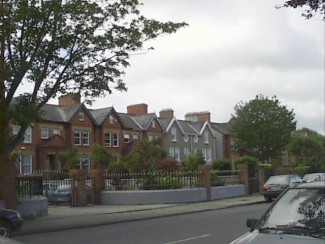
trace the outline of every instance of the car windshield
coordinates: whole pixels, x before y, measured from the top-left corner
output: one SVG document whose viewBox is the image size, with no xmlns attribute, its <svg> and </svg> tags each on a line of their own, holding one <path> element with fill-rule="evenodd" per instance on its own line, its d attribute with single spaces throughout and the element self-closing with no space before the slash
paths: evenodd
<svg viewBox="0 0 325 244">
<path fill-rule="evenodd" d="M 303 177 L 303 181 L 307 182 L 312 181 L 314 181 L 320 179 L 320 174 L 308 174 Z"/>
<path fill-rule="evenodd" d="M 325 189 L 307 189 L 293 188 L 285 193 L 267 214 L 266 214 L 257 227 L 259 229 L 267 229 L 287 231 L 289 228 L 292 232 L 293 228 L 300 231 L 305 230 L 316 234 L 325 237 Z"/>
<path fill-rule="evenodd" d="M 267 180 L 265 184 L 284 184 L 288 183 L 288 176 L 284 175 L 280 175 L 282 176 L 272 176 Z"/>
</svg>

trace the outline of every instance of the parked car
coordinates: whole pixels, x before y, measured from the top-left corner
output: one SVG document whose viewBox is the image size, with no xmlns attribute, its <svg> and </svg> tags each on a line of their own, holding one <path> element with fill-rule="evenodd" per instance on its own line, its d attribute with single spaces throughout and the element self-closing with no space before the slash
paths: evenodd
<svg viewBox="0 0 325 244">
<path fill-rule="evenodd" d="M 23 224 L 23 220 L 19 212 L 14 210 L 4 208 L 0 208 L 0 236 L 7 237 L 12 237 L 12 236 L 14 232 L 19 232 L 21 229 Z"/>
<path fill-rule="evenodd" d="M 287 243 L 298 244 L 325 244 L 325 186 L 324 182 L 317 182 L 303 183 L 296 186 L 288 188 L 278 197 L 259 220 L 255 219 L 250 219 L 246 220 L 246 225 L 251 228 L 251 230 L 231 243 L 232 244 L 242 244 L 246 243 L 253 244 Z"/>
<path fill-rule="evenodd" d="M 68 185 L 59 185 L 55 191 L 54 190 L 53 198 L 53 202 L 58 204 L 61 203 L 71 203 L 72 199 L 72 189 L 70 184 L 66 184 Z M 92 198 L 92 188 L 86 185 L 86 197 L 87 203 L 90 203 Z"/>
<path fill-rule="evenodd" d="M 286 188 L 302 183 L 302 179 L 298 176 L 293 174 L 288 174 L 290 175 L 280 175 L 270 176 L 263 186 L 263 190 L 262 193 L 266 201 L 271 201 L 275 198 L 279 196 Z"/>
<path fill-rule="evenodd" d="M 48 202 L 50 203 L 54 202 L 54 193 L 57 188 L 57 186 L 55 184 L 51 183 L 44 183 L 43 186 L 43 196 L 47 197 L 48 198 Z"/>
<path fill-rule="evenodd" d="M 321 181 L 325 181 L 325 173 L 312 173 L 304 175 L 303 179 L 302 177 L 303 182 Z"/>
</svg>

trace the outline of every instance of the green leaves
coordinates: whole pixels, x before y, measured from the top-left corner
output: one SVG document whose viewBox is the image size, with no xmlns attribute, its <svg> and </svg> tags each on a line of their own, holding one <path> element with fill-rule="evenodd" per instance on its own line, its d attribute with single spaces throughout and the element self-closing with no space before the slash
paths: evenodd
<svg viewBox="0 0 325 244">
<path fill-rule="evenodd" d="M 236 140 L 236 146 L 242 155 L 250 155 L 254 156 L 260 160 L 268 163 L 270 159 L 281 155 L 281 151 L 288 142 L 292 132 L 296 129 L 296 121 L 294 121 L 294 115 L 293 110 L 289 111 L 286 107 L 281 105 L 279 101 L 275 96 L 270 99 L 259 94 L 255 99 L 245 103 L 241 102 L 235 106 L 235 111 L 236 113 L 234 121 L 232 125 L 232 134 Z"/>
</svg>

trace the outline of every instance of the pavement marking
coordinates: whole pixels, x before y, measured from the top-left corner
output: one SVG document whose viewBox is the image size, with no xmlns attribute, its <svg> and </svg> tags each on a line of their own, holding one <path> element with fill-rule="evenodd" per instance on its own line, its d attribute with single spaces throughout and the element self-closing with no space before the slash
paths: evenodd
<svg viewBox="0 0 325 244">
<path fill-rule="evenodd" d="M 194 240 L 202 238 L 205 238 L 212 235 L 210 234 L 204 234 L 206 235 L 202 235 L 198 236 L 185 239 L 183 239 L 171 242 L 163 243 L 166 244 L 173 244 L 185 242 Z"/>
</svg>

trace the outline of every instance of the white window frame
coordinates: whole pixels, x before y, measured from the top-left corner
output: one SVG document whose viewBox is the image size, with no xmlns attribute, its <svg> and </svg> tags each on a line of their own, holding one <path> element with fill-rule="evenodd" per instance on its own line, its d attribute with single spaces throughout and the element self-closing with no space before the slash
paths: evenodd
<svg viewBox="0 0 325 244">
<path fill-rule="evenodd" d="M 184 147 L 184 155 L 186 158 L 191 155 L 190 150 L 190 148 L 188 147 Z"/>
<path fill-rule="evenodd" d="M 41 139 L 49 139 L 49 128 L 43 127 L 41 129 Z"/>
<path fill-rule="evenodd" d="M 119 147 L 119 138 L 118 133 L 115 132 L 112 134 L 113 138 L 112 136 L 113 143 L 113 147 Z"/>
<path fill-rule="evenodd" d="M 79 121 L 84 121 L 85 119 L 85 113 L 82 111 L 80 111 L 79 114 Z"/>
<path fill-rule="evenodd" d="M 176 127 L 172 127 L 171 130 L 172 141 L 175 142 L 177 142 L 177 131 Z"/>
<path fill-rule="evenodd" d="M 209 132 L 208 131 L 204 131 L 204 143 L 207 144 L 209 143 Z"/>
<path fill-rule="evenodd" d="M 89 146 L 90 142 L 89 143 L 90 139 L 90 134 L 89 130 L 83 130 L 82 133 L 82 145 Z"/>
<path fill-rule="evenodd" d="M 81 138 L 82 140 L 81 135 L 81 130 L 79 130 L 75 129 L 73 135 L 74 133 L 74 145 L 81 145 Z"/>
<path fill-rule="evenodd" d="M 131 143 L 130 142 L 130 134 L 126 133 L 124 134 L 123 135 L 124 139 L 124 143 L 127 144 Z"/>
<path fill-rule="evenodd" d="M 106 132 L 104 135 L 105 145 L 107 147 L 111 147 L 112 143 L 111 133 L 110 132 Z"/>
<path fill-rule="evenodd" d="M 133 134 L 132 138 L 134 139 L 132 140 L 139 140 L 139 135 L 137 134 Z"/>
<path fill-rule="evenodd" d="M 119 136 L 117 132 L 105 132 L 105 146 L 108 147 L 119 147 Z"/>
<path fill-rule="evenodd" d="M 28 126 L 25 132 L 23 143 L 30 144 L 32 143 L 32 130 L 31 126 Z M 21 127 L 22 126 L 17 125 L 13 125 L 13 134 L 15 137 L 18 133 Z"/>
<path fill-rule="evenodd" d="M 32 172 L 32 166 L 33 164 L 32 155 L 26 154 L 22 154 L 17 158 L 16 165 L 18 169 L 20 175 L 21 174 L 31 174 Z"/>
<path fill-rule="evenodd" d="M 61 133 L 61 129 L 59 128 L 54 128 L 53 131 L 53 135 L 60 135 Z"/>
<path fill-rule="evenodd" d="M 152 120 L 152 128 L 156 128 L 156 121 L 154 120 Z"/>
<path fill-rule="evenodd" d="M 77 166 L 79 169 L 83 169 L 90 170 L 90 157 L 87 155 L 81 155 L 79 159 L 79 163 L 78 161 Z"/>
<path fill-rule="evenodd" d="M 177 160 L 181 160 L 180 159 L 179 147 L 175 146 L 169 146 L 169 156 L 172 157 Z"/>
<path fill-rule="evenodd" d="M 212 161 L 212 152 L 211 148 L 204 148 L 203 152 L 205 161 L 210 162 Z"/>
</svg>

